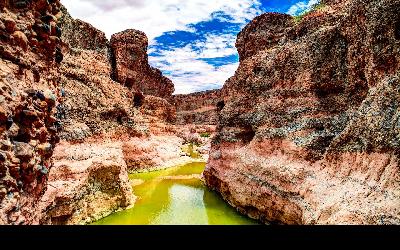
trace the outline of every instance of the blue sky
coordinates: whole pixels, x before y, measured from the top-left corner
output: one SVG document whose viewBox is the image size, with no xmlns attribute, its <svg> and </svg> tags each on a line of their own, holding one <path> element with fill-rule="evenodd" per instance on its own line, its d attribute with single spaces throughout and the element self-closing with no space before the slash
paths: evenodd
<svg viewBox="0 0 400 250">
<path fill-rule="evenodd" d="M 189 93 L 211 89 L 221 88 L 225 81 L 233 75 L 238 66 L 238 55 L 235 47 L 236 35 L 245 25 L 255 17 L 265 12 L 279 12 L 297 15 L 319 1 L 316 0 L 178 0 L 60 0 L 68 9 L 73 17 L 81 19 L 90 23 L 107 34 L 108 38 L 114 33 L 130 28 L 138 29 L 145 32 L 149 38 L 149 63 L 158 68 L 175 83 L 176 94 Z"/>
</svg>

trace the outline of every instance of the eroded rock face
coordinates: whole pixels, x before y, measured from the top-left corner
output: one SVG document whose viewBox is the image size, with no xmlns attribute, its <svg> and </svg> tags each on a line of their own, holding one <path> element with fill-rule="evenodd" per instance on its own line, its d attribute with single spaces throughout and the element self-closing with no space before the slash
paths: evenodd
<svg viewBox="0 0 400 250">
<path fill-rule="evenodd" d="M 257 17 L 242 30 L 238 35 L 236 45 L 239 55 L 241 62 L 247 58 L 257 54 L 260 51 L 275 47 L 280 43 L 285 43 L 286 34 L 289 29 L 293 27 L 295 23 L 292 16 L 286 14 L 274 13 L 266 13 Z"/>
<path fill-rule="evenodd" d="M 184 139 L 173 135 L 164 135 L 154 136 L 153 136 L 140 138 L 140 137 L 133 138 L 123 143 L 122 148 L 126 164 L 129 171 L 134 172 L 144 172 L 153 170 L 164 169 L 184 165 L 195 161 L 204 162 L 204 159 L 200 158 L 194 159 L 187 155 L 182 150 L 182 148 L 185 143 Z"/>
<path fill-rule="evenodd" d="M 339 1 L 325 1 L 323 7 L 307 15 L 299 24 L 295 24 L 289 17 L 275 14 L 267 14 L 257 18 L 245 28 L 239 36 L 237 44 L 241 57 L 240 65 L 235 75 L 227 81 L 222 91 L 225 105 L 220 114 L 217 136 L 213 142 L 209 161 L 204 174 L 207 185 L 221 193 L 223 197 L 242 212 L 262 221 L 289 224 L 400 224 L 400 173 L 399 169 L 400 145 L 400 70 L 400 41 L 397 35 L 400 6 L 400 1 L 379 0 L 375 1 L 343 0 Z M 258 44 L 267 37 L 272 37 L 275 42 Z"/>
<path fill-rule="evenodd" d="M 64 7 L 62 13 L 59 24 L 63 31 L 62 35 L 64 60 L 60 65 L 62 102 L 57 106 L 57 117 L 59 124 L 58 133 L 63 141 L 57 146 L 53 157 L 55 166 L 50 173 L 50 179 L 47 191 L 42 198 L 40 204 L 41 224 L 82 224 L 89 223 L 104 217 L 117 210 L 126 208 L 133 205 L 135 200 L 127 175 L 128 171 L 125 154 L 130 151 L 125 149 L 123 141 L 127 141 L 131 137 L 149 135 L 152 123 L 165 123 L 174 118 L 174 110 L 171 104 L 159 97 L 145 95 L 141 92 L 124 86 L 110 78 L 114 67 L 109 44 L 103 32 L 84 22 L 72 18 Z M 139 143 L 147 139 L 138 139 Z"/>
<path fill-rule="evenodd" d="M 216 125 L 218 120 L 218 115 L 219 109 L 223 109 L 223 101 L 220 95 L 220 90 L 210 90 L 212 91 L 207 91 L 190 94 L 182 95 L 174 95 L 171 100 L 176 108 L 176 124 L 181 125 L 191 124 L 195 124 Z"/>
<path fill-rule="evenodd" d="M 36 1 L 0 1 L 0 161 L 0 224 L 27 224 L 38 223 L 39 215 L 36 211 L 37 204 L 46 187 L 48 173 L 53 164 L 51 158 L 54 146 L 59 140 L 55 123 L 56 106 L 59 100 L 59 82 L 58 65 L 62 59 L 59 34 L 55 31 L 59 28 L 56 23 L 59 16 L 60 4 L 58 0 L 49 2 L 47 1 L 40 0 Z"/>
<path fill-rule="evenodd" d="M 163 76 L 160 70 L 152 67 L 148 64 L 148 57 L 147 53 L 148 41 L 147 36 L 143 32 L 131 29 L 112 35 L 110 43 L 115 68 L 113 73 L 114 79 L 125 86 L 134 90 L 134 92 L 141 91 L 146 95 L 150 95 L 165 98 L 169 98 L 174 91 L 174 86 L 170 79 Z"/>
<path fill-rule="evenodd" d="M 43 215 L 39 224 L 66 225 L 86 224 L 102 218 L 118 210 L 127 208 L 133 205 L 136 198 L 132 192 L 132 188 L 129 181 L 127 167 L 124 160 L 121 143 L 83 144 L 70 145 L 68 142 L 62 142 L 56 149 L 54 155 L 55 165 L 50 171 L 48 187 L 40 202 L 40 208 Z"/>
<path fill-rule="evenodd" d="M 65 52 L 64 61 L 61 65 L 62 80 L 61 85 L 64 92 L 63 103 L 57 108 L 62 127 L 59 133 L 61 138 L 70 141 L 82 142 L 89 137 L 115 133 L 120 134 L 128 134 L 132 136 L 140 136 L 147 133 L 150 121 L 167 122 L 174 119 L 174 110 L 170 103 L 159 97 L 146 95 L 142 92 L 125 86 L 111 79 L 114 67 L 122 67 L 118 64 L 114 65 L 110 46 L 103 32 L 86 23 L 72 18 L 64 7 L 63 14 L 59 22 L 64 31 L 61 38 L 66 45 L 62 48 Z M 146 51 L 147 45 L 143 44 L 143 40 L 137 39 L 130 46 L 143 49 L 140 69 L 149 68 Z M 149 72 L 141 72 L 142 76 L 137 75 L 139 81 Z M 125 48 L 115 47 L 118 51 Z"/>
<path fill-rule="evenodd" d="M 112 146 L 106 144 L 106 140 L 115 141 L 137 136 L 149 135 L 152 126 L 157 130 L 169 130 L 167 122 L 174 119 L 174 107 L 161 97 L 149 96 L 112 80 L 111 76 L 115 66 L 109 44 L 103 32 L 84 22 L 71 18 L 66 9 L 57 1 L 40 1 L 17 1 L 17 6 L 11 1 L 1 1 L 0 26 L 0 136 L 0 224 L 79 224 L 96 220 L 120 208 L 125 208 L 132 204 L 132 194 L 127 178 L 127 172 L 122 149 L 116 153 Z M 82 151 L 92 142 L 98 142 L 97 147 L 102 152 L 95 156 L 92 151 L 82 159 L 77 156 L 76 148 L 83 147 Z M 158 75 L 154 69 L 148 68 L 151 79 Z M 69 156 L 57 154 L 52 158 L 53 152 L 71 152 Z M 60 136 L 64 142 L 57 147 Z M 51 184 L 47 185 L 49 171 Z M 54 160 L 56 167 L 51 171 Z M 161 77 L 159 81 L 167 81 Z"/>
<path fill-rule="evenodd" d="M 133 95 L 130 90 L 111 80 L 112 67 L 108 52 L 108 42 L 104 33 L 96 29 L 89 24 L 74 19 L 70 16 L 65 8 L 63 8 L 63 14 L 60 20 L 60 25 L 64 30 L 62 39 L 65 44 L 63 48 L 65 52 L 64 62 L 60 66 L 62 77 L 61 85 L 63 89 L 63 102 L 58 108 L 58 113 L 61 123 L 60 135 L 62 139 L 70 141 L 83 141 L 88 137 L 95 135 L 106 133 L 107 131 L 120 129 L 126 131 L 130 130 L 135 131 L 134 114 Z"/>
<path fill-rule="evenodd" d="M 105 33 L 95 28 L 90 24 L 77 19 L 72 18 L 65 7 L 61 6 L 62 15 L 60 18 L 59 23 L 62 29 L 62 41 L 68 44 L 71 48 L 78 49 L 95 51 L 101 54 L 107 55 L 108 51 L 108 41 L 105 35 Z"/>
</svg>

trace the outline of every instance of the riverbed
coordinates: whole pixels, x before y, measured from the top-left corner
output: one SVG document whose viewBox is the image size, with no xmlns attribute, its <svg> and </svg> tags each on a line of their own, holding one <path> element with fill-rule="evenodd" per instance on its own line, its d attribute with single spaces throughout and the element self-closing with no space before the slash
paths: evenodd
<svg viewBox="0 0 400 250">
<path fill-rule="evenodd" d="M 130 209 L 115 213 L 92 224 L 95 225 L 249 225 L 258 224 L 257 222 L 237 212 L 234 208 L 230 206 L 216 193 L 208 189 L 199 178 L 205 167 L 205 163 L 192 163 L 182 166 L 153 172 L 132 174 L 129 176 L 133 187 L 134 194 L 138 197 L 134 207 Z"/>
</svg>

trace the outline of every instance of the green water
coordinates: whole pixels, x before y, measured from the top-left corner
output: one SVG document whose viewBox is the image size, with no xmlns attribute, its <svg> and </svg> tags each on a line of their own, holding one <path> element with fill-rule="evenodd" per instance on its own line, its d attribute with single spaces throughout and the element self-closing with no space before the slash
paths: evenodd
<svg viewBox="0 0 400 250">
<path fill-rule="evenodd" d="M 138 198 L 134 208 L 115 213 L 94 223 L 96 225 L 244 225 L 256 224 L 258 223 L 238 213 L 235 209 L 231 207 L 216 193 L 207 189 L 203 183 L 197 178 L 187 179 L 164 179 L 161 177 L 176 176 L 186 176 L 194 174 L 201 174 L 205 167 L 205 163 L 192 163 L 185 166 L 147 173 L 132 174 L 129 178 L 144 180 L 142 184 L 133 187 L 134 193 Z"/>
</svg>

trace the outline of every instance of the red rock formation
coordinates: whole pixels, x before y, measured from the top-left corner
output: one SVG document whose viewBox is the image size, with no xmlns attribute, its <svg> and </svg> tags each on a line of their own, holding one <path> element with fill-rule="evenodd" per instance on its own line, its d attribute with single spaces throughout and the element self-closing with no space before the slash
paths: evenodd
<svg viewBox="0 0 400 250">
<path fill-rule="evenodd" d="M 284 43 L 285 41 L 287 30 L 294 26 L 294 21 L 292 16 L 286 14 L 274 13 L 266 13 L 257 17 L 242 30 L 238 35 L 236 44 L 241 62 L 242 61 L 249 57 L 256 55 L 259 52 L 266 49 L 272 48 L 276 46 L 280 43 Z"/>
<path fill-rule="evenodd" d="M 245 28 L 239 36 L 237 44 L 241 57 L 240 65 L 235 75 L 227 81 L 222 90 L 225 106 L 221 112 L 217 135 L 213 143 L 209 162 L 204 173 L 206 184 L 221 193 L 226 200 L 240 211 L 262 221 L 289 224 L 400 224 L 400 173 L 399 169 L 400 153 L 400 69 L 400 41 L 399 30 L 400 0 L 383 0 L 336 0 L 324 1 L 320 8 L 308 14 L 297 24 L 285 15 L 267 14 L 257 18 Z M 265 37 L 272 42 L 265 43 Z"/>
<path fill-rule="evenodd" d="M 0 20 L 0 136 L 0 224 L 36 224 L 40 223 L 59 224 L 84 223 L 102 217 L 119 208 L 131 205 L 133 196 L 127 177 L 126 166 L 117 159 L 108 162 L 113 148 L 104 144 L 105 138 L 119 140 L 133 136 L 148 135 L 151 128 L 165 124 L 174 119 L 174 108 L 165 100 L 159 97 L 144 95 L 124 86 L 110 78 L 113 71 L 112 58 L 108 42 L 103 32 L 84 22 L 71 18 L 65 8 L 60 5 L 59 1 L 19 1 L 16 5 L 9 1 L 0 2 L 1 7 Z M 72 150 L 74 146 L 64 141 L 62 145 L 55 147 L 60 138 L 73 143 L 93 141 L 103 148 L 103 155 L 97 155 L 92 160 L 92 153 L 81 162 L 78 150 Z M 161 83 L 168 87 L 162 94 L 169 97 L 173 90 L 169 88 L 172 83 L 149 67 L 141 66 L 148 71 L 137 77 L 152 79 L 150 89 Z M 54 157 L 56 163 L 54 169 L 52 156 L 54 149 L 58 152 L 67 150 L 71 155 L 60 154 Z M 124 162 L 123 151 L 119 150 L 116 154 Z M 88 148 L 87 144 L 77 144 L 75 147 Z M 51 180 L 47 189 L 47 177 L 50 173 Z"/>
<path fill-rule="evenodd" d="M 38 222 L 39 214 L 35 212 L 38 202 L 46 186 L 48 173 L 53 164 L 50 158 L 55 145 L 59 140 L 56 134 L 55 117 L 55 107 L 58 103 L 59 85 L 58 63 L 62 62 L 62 55 L 59 48 L 60 40 L 56 23 L 60 8 L 59 0 L 51 1 L 39 0 L 37 1 L 0 1 L 0 160 L 0 224 L 29 224 Z"/>
<path fill-rule="evenodd" d="M 61 65 L 61 83 L 64 93 L 63 103 L 58 107 L 61 126 L 60 134 L 61 138 L 71 141 L 82 141 L 86 138 L 95 135 L 103 134 L 107 131 L 123 130 L 127 133 L 135 133 L 133 94 L 130 90 L 124 87 L 110 78 L 112 68 L 108 52 L 108 42 L 104 33 L 98 30 L 89 24 L 74 19 L 70 16 L 65 8 L 63 8 L 63 14 L 60 20 L 60 25 L 63 29 L 62 39 L 65 44 L 63 48 L 65 55 L 64 61 Z"/>
<path fill-rule="evenodd" d="M 170 101 L 175 105 L 176 109 L 176 124 L 181 125 L 191 124 L 195 124 L 216 125 L 218 118 L 218 105 L 222 105 L 222 99 L 220 96 L 220 90 L 213 90 L 209 91 L 200 92 L 186 95 L 174 95 Z"/>
<path fill-rule="evenodd" d="M 63 50 L 65 55 L 64 60 L 60 67 L 63 101 L 57 108 L 60 125 L 59 134 L 63 140 L 61 144 L 56 147 L 56 152 L 54 156 L 55 166 L 50 173 L 49 188 L 41 200 L 40 211 L 43 215 L 39 223 L 48 224 L 81 224 L 88 223 L 103 217 L 118 209 L 123 209 L 133 205 L 134 197 L 127 175 L 126 154 L 133 154 L 121 145 L 131 137 L 141 136 L 137 141 L 142 142 L 148 140 L 151 123 L 165 123 L 174 118 L 174 110 L 171 104 L 159 97 L 144 95 L 140 92 L 135 92 L 111 79 L 112 67 L 108 42 L 103 33 L 89 24 L 73 19 L 68 13 L 66 9 L 62 8 L 63 13 L 59 23 L 63 30 L 62 39 L 64 43 Z"/>
<path fill-rule="evenodd" d="M 129 88 L 132 88 L 135 92 L 140 91 L 146 95 L 150 95 L 165 98 L 169 98 L 174 91 L 174 85 L 170 80 L 162 75 L 161 71 L 152 67 L 148 63 L 148 57 L 147 53 L 148 41 L 147 37 L 143 32 L 131 29 L 113 35 L 110 43 L 115 67 L 114 72 L 114 79 Z"/>
<path fill-rule="evenodd" d="M 86 144 L 78 144 L 72 145 L 66 142 L 62 142 L 57 147 L 53 157 L 56 165 L 51 169 L 47 191 L 41 199 L 39 209 L 43 215 L 39 224 L 84 224 L 92 222 L 102 218 L 118 210 L 130 207 L 134 204 L 136 197 L 133 195 L 131 186 L 129 182 L 127 168 L 123 156 L 120 143 Z"/>
<path fill-rule="evenodd" d="M 108 42 L 103 32 L 84 22 L 72 18 L 64 7 L 60 25 L 64 31 L 61 39 L 65 42 L 65 58 L 61 66 L 62 79 L 61 83 L 65 94 L 64 102 L 60 107 L 60 117 L 63 127 L 60 133 L 61 138 L 71 141 L 82 141 L 86 138 L 95 135 L 103 135 L 109 132 L 117 131 L 133 135 L 143 135 L 147 130 L 142 128 L 148 126 L 150 121 L 156 121 L 166 122 L 174 120 L 174 111 L 172 106 L 165 100 L 159 97 L 146 95 L 141 92 L 122 85 L 110 78 L 114 66 L 118 68 L 122 67 L 119 62 L 112 66 L 112 59 Z M 140 39 L 130 46 L 142 49 L 141 69 L 150 67 L 147 63 L 146 45 Z M 145 77 L 148 72 L 141 72 L 138 79 Z M 115 47 L 115 50 L 123 50 L 123 48 Z M 152 85 L 148 88 L 156 87 Z M 149 84 L 157 84 L 154 82 Z"/>
</svg>

